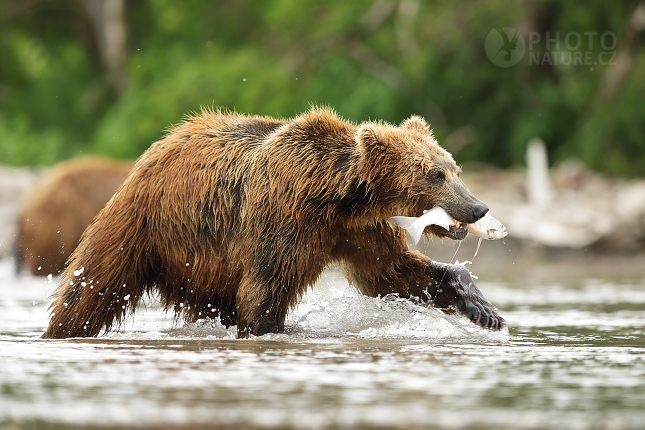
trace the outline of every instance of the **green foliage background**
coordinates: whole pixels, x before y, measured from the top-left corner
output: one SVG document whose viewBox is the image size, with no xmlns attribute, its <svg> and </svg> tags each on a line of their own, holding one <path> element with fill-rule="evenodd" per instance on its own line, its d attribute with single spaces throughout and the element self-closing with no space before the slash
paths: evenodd
<svg viewBox="0 0 645 430">
<path fill-rule="evenodd" d="M 220 106 L 246 113 L 290 117 L 308 109 L 311 104 L 329 105 L 350 120 L 383 119 L 397 124 L 414 113 L 424 116 L 432 125 L 439 140 L 462 162 L 479 161 L 506 167 L 523 163 L 526 141 L 538 135 L 547 143 L 552 164 L 575 157 L 594 169 L 622 176 L 642 176 L 645 172 L 645 54 L 642 30 L 629 37 L 628 23 L 638 2 L 542 1 L 489 0 L 417 2 L 409 0 L 274 0 L 194 0 L 183 2 L 164 0 L 126 0 L 127 40 L 126 87 L 118 96 L 110 92 L 96 46 L 78 0 L 5 0 L 0 2 L 0 163 L 18 165 L 48 164 L 82 154 L 99 154 L 134 159 L 163 134 L 164 130 L 201 106 Z M 483 46 L 488 32 L 500 26 L 541 33 L 542 39 L 532 50 L 546 52 L 546 32 L 553 38 L 558 31 L 561 51 L 566 33 L 613 32 L 619 42 L 614 50 L 629 52 L 631 66 L 612 97 L 603 96 L 603 86 L 614 65 L 529 64 L 528 53 L 518 65 L 504 69 L 489 62 Z M 597 36 L 590 49 L 585 38 L 579 51 L 590 52 L 594 60 L 603 51 Z"/>
</svg>

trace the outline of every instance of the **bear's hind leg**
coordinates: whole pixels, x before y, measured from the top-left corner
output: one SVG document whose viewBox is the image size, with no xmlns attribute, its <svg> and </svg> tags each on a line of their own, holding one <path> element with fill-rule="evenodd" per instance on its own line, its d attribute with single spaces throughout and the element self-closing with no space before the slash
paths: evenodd
<svg viewBox="0 0 645 430">
<path fill-rule="evenodd" d="M 116 324 L 121 323 L 128 312 L 134 312 L 140 298 L 144 292 L 143 283 L 138 280 L 122 279 L 107 285 L 96 282 L 90 268 L 83 273 L 73 270 L 71 264 L 64 273 L 63 280 L 55 295 L 55 299 L 51 306 L 51 316 L 49 325 L 42 338 L 51 339 L 55 338 L 88 337 L 96 336 L 103 330 L 108 331 Z"/>
<path fill-rule="evenodd" d="M 268 333 L 277 333 L 283 330 L 287 312 L 296 299 L 289 299 L 289 290 L 293 290 L 288 285 L 272 287 L 252 279 L 248 278 L 243 280 L 236 299 L 238 316 L 238 338 L 247 338 L 252 335 L 259 336 Z"/>
</svg>

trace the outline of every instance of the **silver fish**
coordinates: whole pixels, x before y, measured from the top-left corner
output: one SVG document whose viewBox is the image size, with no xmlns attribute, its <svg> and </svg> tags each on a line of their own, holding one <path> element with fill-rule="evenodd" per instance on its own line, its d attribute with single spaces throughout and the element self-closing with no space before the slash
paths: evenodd
<svg viewBox="0 0 645 430">
<path fill-rule="evenodd" d="M 458 223 L 441 207 L 436 207 L 432 209 L 425 211 L 423 215 L 419 217 L 413 217 L 395 216 L 390 218 L 409 233 L 415 245 L 418 243 L 426 226 L 433 224 L 449 230 L 450 226 L 454 226 Z M 476 222 L 471 224 L 467 224 L 469 232 L 484 239 L 491 240 L 501 239 L 507 235 L 507 231 L 504 225 L 489 214 L 487 214 Z"/>
</svg>

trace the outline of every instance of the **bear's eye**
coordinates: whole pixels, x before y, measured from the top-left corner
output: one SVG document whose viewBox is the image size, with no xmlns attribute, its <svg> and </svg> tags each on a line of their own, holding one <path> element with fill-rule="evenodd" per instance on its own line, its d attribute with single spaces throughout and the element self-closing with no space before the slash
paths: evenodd
<svg viewBox="0 0 645 430">
<path fill-rule="evenodd" d="M 443 172 L 439 171 L 433 171 L 431 172 L 430 173 L 430 179 L 434 182 L 441 182 L 445 180 L 445 175 Z"/>
</svg>

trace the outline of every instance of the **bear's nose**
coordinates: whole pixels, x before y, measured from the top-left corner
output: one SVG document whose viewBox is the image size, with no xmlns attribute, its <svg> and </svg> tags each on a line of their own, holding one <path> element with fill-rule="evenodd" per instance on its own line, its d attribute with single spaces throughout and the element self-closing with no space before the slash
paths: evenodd
<svg viewBox="0 0 645 430">
<path fill-rule="evenodd" d="M 482 218 L 489 210 L 488 206 L 486 204 L 482 203 L 476 206 L 475 206 L 472 212 L 472 214 L 475 220 L 476 221 Z"/>
</svg>

